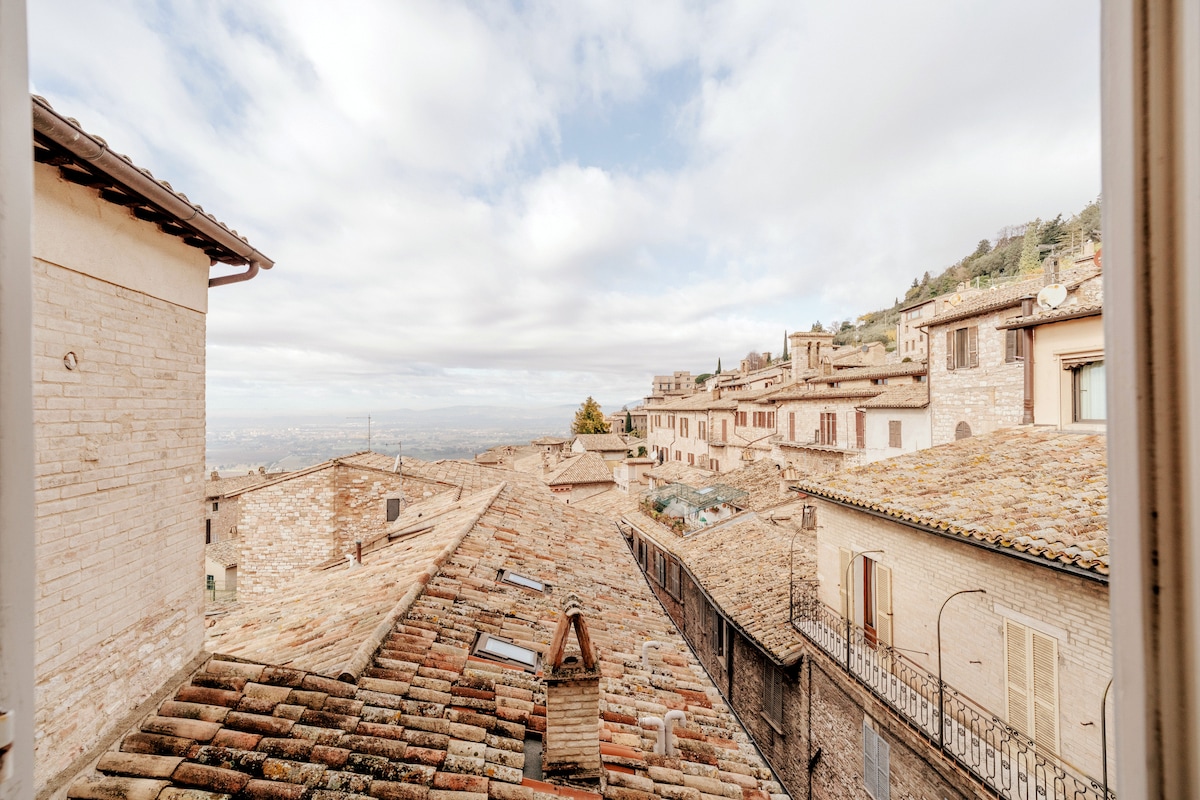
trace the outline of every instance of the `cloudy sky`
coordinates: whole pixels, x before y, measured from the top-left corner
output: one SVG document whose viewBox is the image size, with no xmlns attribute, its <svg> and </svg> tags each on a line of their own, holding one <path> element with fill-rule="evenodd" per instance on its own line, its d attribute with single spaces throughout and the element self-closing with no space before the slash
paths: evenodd
<svg viewBox="0 0 1200 800">
<path fill-rule="evenodd" d="M 216 416 L 233 409 L 344 412 L 491 403 L 574 404 L 588 394 L 617 405 L 645 394 L 654 373 L 734 364 L 750 350 L 779 352 L 784 332 L 890 305 L 920 273 L 950 265 L 1004 225 L 1075 212 L 1099 193 L 1099 14 L 1096 0 L 854 2 L 843 0 L 740 0 L 724 3 L 586 1 L 305 0 L 34 0 L 29 6 L 32 90 L 239 230 L 278 264 L 251 282 L 212 290 L 208 320 L 209 410 Z"/>
</svg>

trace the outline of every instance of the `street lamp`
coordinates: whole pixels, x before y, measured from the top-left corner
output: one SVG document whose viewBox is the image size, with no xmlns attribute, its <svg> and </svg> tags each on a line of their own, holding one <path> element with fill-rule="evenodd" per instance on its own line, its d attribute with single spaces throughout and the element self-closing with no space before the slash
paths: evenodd
<svg viewBox="0 0 1200 800">
<path fill-rule="evenodd" d="M 937 650 L 938 672 L 938 708 L 939 748 L 944 750 L 944 684 L 942 674 L 941 620 L 943 611 L 948 603 L 955 597 L 963 594 L 976 593 L 987 594 L 985 589 L 969 589 L 956 592 L 949 596 L 943 603 L 939 611 L 937 622 Z"/>
<path fill-rule="evenodd" d="M 844 612 L 846 620 L 846 657 L 845 661 L 847 669 L 850 669 L 850 647 L 851 617 L 851 593 L 850 574 L 855 560 L 864 555 L 878 555 L 883 554 L 884 550 L 870 550 L 854 553 L 848 563 L 843 579 L 845 603 Z"/>
</svg>

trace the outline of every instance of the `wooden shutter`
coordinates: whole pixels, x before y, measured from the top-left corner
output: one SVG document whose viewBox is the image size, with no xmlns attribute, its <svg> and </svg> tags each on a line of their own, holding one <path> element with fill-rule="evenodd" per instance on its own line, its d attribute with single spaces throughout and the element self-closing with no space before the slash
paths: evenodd
<svg viewBox="0 0 1200 800">
<path fill-rule="evenodd" d="M 900 420 L 889 420 L 889 447 L 898 448 L 902 447 L 902 424 Z"/>
<path fill-rule="evenodd" d="M 781 726 L 783 721 L 782 709 L 783 703 L 783 692 L 782 671 L 768 661 L 764 660 L 763 679 L 763 713 L 771 721 Z"/>
<path fill-rule="evenodd" d="M 1033 725 L 1033 737 L 1037 746 L 1051 753 L 1058 753 L 1057 639 L 1031 630 L 1030 634 L 1031 698 Z"/>
<path fill-rule="evenodd" d="M 721 429 L 722 433 L 721 438 L 722 442 L 728 441 L 727 428 L 728 419 L 721 419 Z"/>
<path fill-rule="evenodd" d="M 788 440 L 794 442 L 795 440 L 796 423 L 795 416 L 795 412 L 789 412 L 789 429 Z"/>
<path fill-rule="evenodd" d="M 955 353 L 955 330 L 947 330 L 946 335 L 946 346 L 947 350 L 946 357 L 946 370 L 952 371 L 956 368 Z"/>
<path fill-rule="evenodd" d="M 1005 362 L 1010 363 L 1015 362 L 1018 357 L 1017 349 L 1019 332 L 1016 330 L 1010 329 L 1005 332 Z"/>
<path fill-rule="evenodd" d="M 967 353 L 968 367 L 973 368 L 978 367 L 978 325 L 967 328 Z"/>
<path fill-rule="evenodd" d="M 1023 626 L 1006 619 L 1004 624 L 1005 646 L 1005 677 L 1006 719 L 1011 726 L 1026 734 L 1030 733 L 1028 696 L 1029 692 L 1029 680 L 1027 636 L 1027 629 Z"/>
<path fill-rule="evenodd" d="M 876 606 L 875 625 L 878 642 L 891 647 L 893 643 L 892 573 L 889 568 L 876 563 L 876 585 L 875 598 Z"/>
<path fill-rule="evenodd" d="M 839 567 L 838 584 L 840 588 L 838 613 L 843 614 L 848 618 L 853 618 L 853 605 L 850 601 L 851 595 L 849 582 L 851 577 L 847 572 L 851 561 L 852 555 L 849 550 L 839 548 Z"/>
<path fill-rule="evenodd" d="M 855 411 L 856 445 L 858 449 L 865 449 L 865 411 Z"/>
</svg>

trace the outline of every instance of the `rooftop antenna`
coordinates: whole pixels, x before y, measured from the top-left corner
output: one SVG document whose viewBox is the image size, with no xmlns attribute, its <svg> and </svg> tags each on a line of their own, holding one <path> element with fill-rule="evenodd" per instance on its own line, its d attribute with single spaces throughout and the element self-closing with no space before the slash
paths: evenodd
<svg viewBox="0 0 1200 800">
<path fill-rule="evenodd" d="M 398 440 L 394 443 L 398 449 L 393 469 L 393 472 L 400 475 L 403 479 L 402 466 L 402 441 Z M 403 480 L 401 480 L 400 490 L 399 488 L 401 506 L 406 508 L 408 504 L 407 498 L 404 492 L 403 484 Z M 383 443 L 386 445 L 392 443 Z"/>
<path fill-rule="evenodd" d="M 367 427 L 367 442 L 368 446 L 366 450 L 371 451 L 371 422 L 372 418 L 369 413 L 365 418 L 368 424 Z M 359 420 L 364 419 L 364 417 L 348 417 L 345 419 L 350 419 Z"/>
</svg>

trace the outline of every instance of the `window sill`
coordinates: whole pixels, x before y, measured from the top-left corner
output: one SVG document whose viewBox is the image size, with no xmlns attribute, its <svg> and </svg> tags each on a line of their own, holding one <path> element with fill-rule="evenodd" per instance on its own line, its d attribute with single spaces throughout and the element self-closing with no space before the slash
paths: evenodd
<svg viewBox="0 0 1200 800">
<path fill-rule="evenodd" d="M 775 721 L 764 712 L 760 711 L 759 715 L 769 726 L 775 733 L 781 737 L 786 737 L 786 734 L 782 727 L 781 723 Z"/>
</svg>

